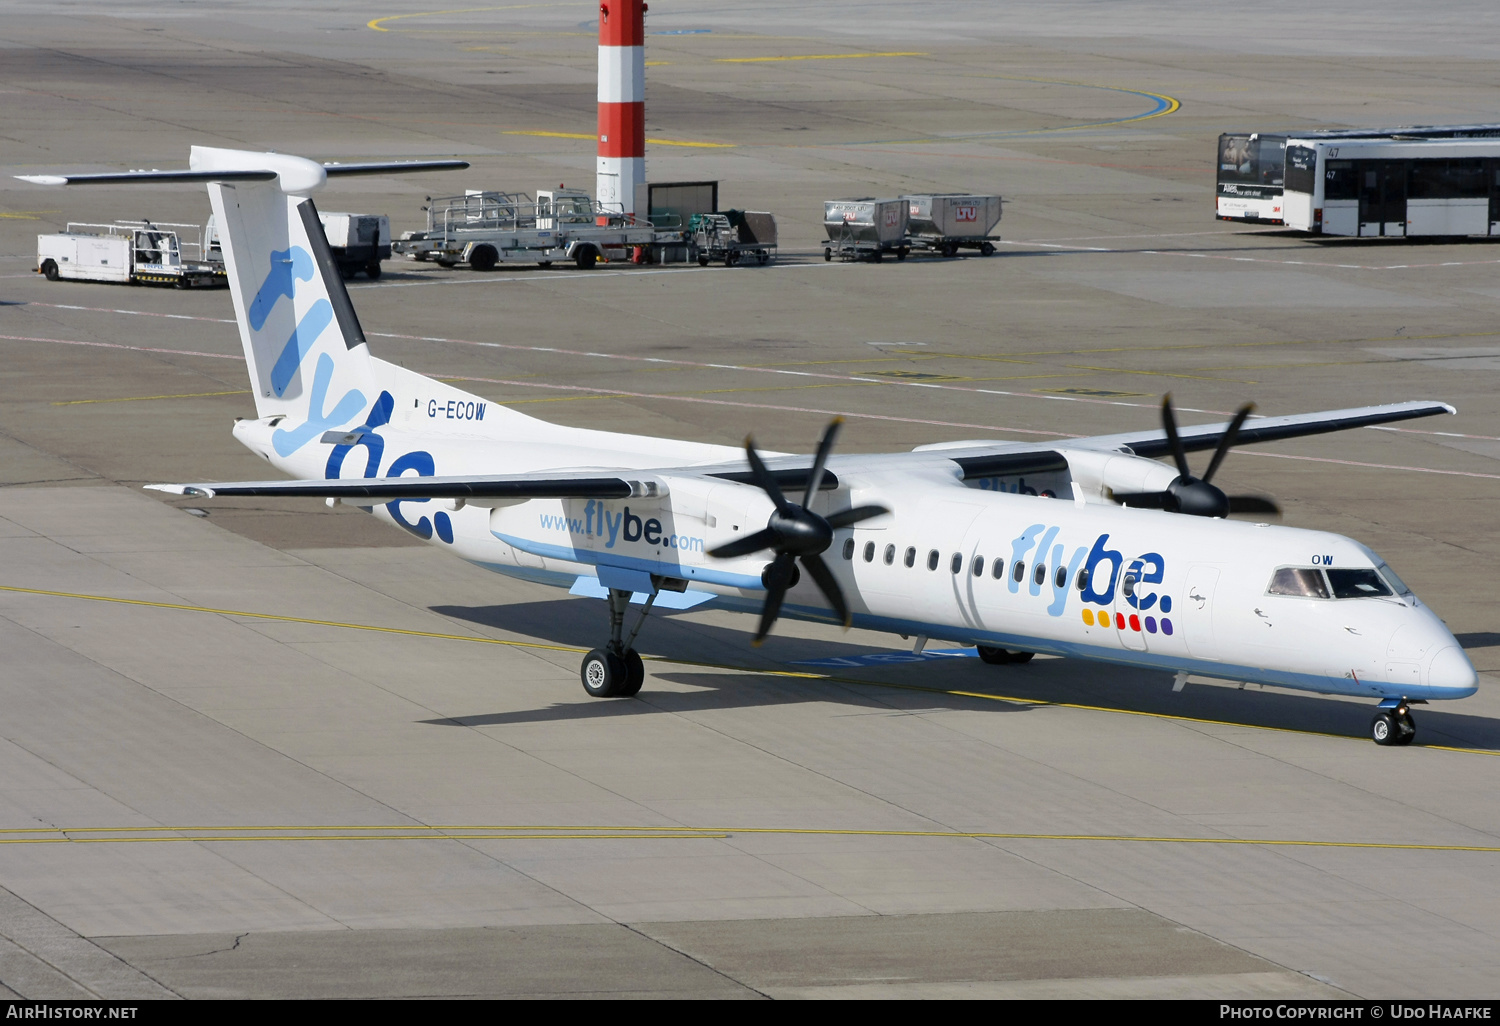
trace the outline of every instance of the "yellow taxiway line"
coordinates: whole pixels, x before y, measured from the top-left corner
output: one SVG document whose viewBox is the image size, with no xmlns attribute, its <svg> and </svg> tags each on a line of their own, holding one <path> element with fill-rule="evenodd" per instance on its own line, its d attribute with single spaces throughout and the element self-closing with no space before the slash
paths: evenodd
<svg viewBox="0 0 1500 1026">
<path fill-rule="evenodd" d="M 782 678 L 807 680 L 965 698 L 1017 705 L 1040 706 L 1137 716 L 1170 721 L 1234 727 L 1347 740 L 1365 740 L 1328 732 L 1271 726 L 1143 710 L 1037 699 L 958 689 L 934 688 L 902 683 L 875 681 L 829 674 L 706 662 L 659 656 L 643 656 L 647 661 L 670 665 L 707 668 Z M 581 647 L 371 625 L 285 615 L 79 593 L 5 585 L 0 585 L 0 592 L 4 592 L 218 615 L 227 617 L 307 624 L 316 626 L 556 652 L 583 653 L 589 650 Z M 1416 748 L 1500 757 L 1500 751 L 1453 746 L 1422 744 Z M 447 717 L 461 724 L 465 717 Z"/>
<path fill-rule="evenodd" d="M 52 406 L 64 406 L 142 401 L 205 397 L 212 397 L 250 394 L 249 390 L 231 390 L 197 393 L 156 395 L 113 398 L 90 399 L 52 402 Z"/>
<path fill-rule="evenodd" d="M 162 826 L 158 827 L 52 828 L 0 829 L 0 844 L 269 841 L 430 840 L 569 840 L 726 839 L 741 835 L 757 835 L 1025 841 L 1137 843 L 1324 848 L 1387 851 L 1434 851 L 1500 854 L 1500 845 L 1432 844 L 1318 839 L 979 831 L 817 828 L 787 827 L 580 825 L 443 825 L 403 824 L 397 825 Z M 73 836 L 78 834 L 115 836 Z"/>
<path fill-rule="evenodd" d="M 715 63 L 752 63 L 793 61 L 907 57 L 929 56 L 926 52 L 871 52 L 865 53 L 795 55 L 715 59 Z"/>
</svg>

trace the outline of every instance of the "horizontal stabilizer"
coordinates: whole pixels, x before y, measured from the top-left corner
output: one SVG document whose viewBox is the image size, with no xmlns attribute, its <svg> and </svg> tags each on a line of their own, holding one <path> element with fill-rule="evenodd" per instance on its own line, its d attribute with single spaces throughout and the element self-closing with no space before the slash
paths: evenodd
<svg viewBox="0 0 1500 1026">
<path fill-rule="evenodd" d="M 210 171 L 186 170 L 152 170 L 70 175 L 15 175 L 19 180 L 42 185 L 119 184 L 164 184 L 179 183 L 202 184 L 209 182 L 255 181 L 273 181 L 279 176 L 275 170 Z"/>
<path fill-rule="evenodd" d="M 431 160 L 426 161 L 375 162 L 363 163 L 324 163 L 323 167 L 328 177 L 384 174 L 395 174 L 432 171 L 463 170 L 470 167 L 469 162 L 462 160 Z"/>
<path fill-rule="evenodd" d="M 591 475 L 535 477 L 521 474 L 466 477 L 406 477 L 146 485 L 146 489 L 181 495 L 209 498 L 239 496 L 274 497 L 316 497 L 349 500 L 369 499 L 380 503 L 410 499 L 495 499 L 582 498 L 616 499 L 665 495 L 667 490 L 655 481 L 636 481 Z"/>
</svg>

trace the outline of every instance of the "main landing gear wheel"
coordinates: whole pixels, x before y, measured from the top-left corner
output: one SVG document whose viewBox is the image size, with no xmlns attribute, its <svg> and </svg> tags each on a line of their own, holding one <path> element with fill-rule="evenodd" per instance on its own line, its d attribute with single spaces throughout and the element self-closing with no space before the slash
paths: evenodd
<svg viewBox="0 0 1500 1026">
<path fill-rule="evenodd" d="M 585 656 L 580 669 L 580 676 L 586 693 L 595 698 L 632 697 L 638 694 L 644 682 L 644 667 L 640 655 L 631 647 L 654 603 L 656 594 L 652 593 L 648 598 L 639 620 L 628 638 L 623 635 L 624 618 L 632 597 L 632 592 L 619 589 L 610 589 L 608 600 L 610 619 L 610 639 L 603 648 L 592 650 Z"/>
<path fill-rule="evenodd" d="M 620 693 L 621 687 L 627 684 L 628 670 L 625 660 L 613 652 L 598 649 L 590 651 L 585 657 L 581 667 L 581 678 L 585 691 L 593 697 L 601 698 L 613 697 Z"/>
<path fill-rule="evenodd" d="M 644 682 L 644 667 L 640 655 L 633 649 L 627 649 L 624 655 L 624 661 L 626 669 L 626 678 L 623 684 L 616 692 L 617 697 L 632 697 L 638 694 Z"/>
<path fill-rule="evenodd" d="M 976 646 L 979 656 L 983 662 L 993 665 L 1012 664 L 1024 664 L 1030 662 L 1035 654 L 1031 652 L 1014 652 L 999 648 L 987 646 Z"/>
<path fill-rule="evenodd" d="M 1407 746 L 1415 739 L 1415 725 L 1409 711 L 1403 707 L 1392 710 L 1388 709 L 1379 709 L 1371 721 L 1370 734 L 1375 743 L 1384 746 Z"/>
</svg>

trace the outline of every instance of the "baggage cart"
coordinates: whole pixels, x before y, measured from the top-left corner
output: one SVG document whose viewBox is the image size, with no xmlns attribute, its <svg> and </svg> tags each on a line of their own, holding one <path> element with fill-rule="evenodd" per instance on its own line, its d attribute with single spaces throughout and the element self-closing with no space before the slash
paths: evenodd
<svg viewBox="0 0 1500 1026">
<path fill-rule="evenodd" d="M 773 260 L 777 249 L 777 227 L 774 215 L 764 212 L 730 210 L 722 213 L 695 214 L 691 216 L 689 226 L 699 265 L 706 266 L 713 261 L 721 261 L 728 267 L 752 258 L 762 266 Z"/>
<path fill-rule="evenodd" d="M 908 205 L 908 232 L 910 245 L 914 249 L 935 253 L 952 258 L 962 249 L 974 249 L 986 257 L 994 253 L 994 243 L 1001 237 L 989 234 L 1002 217 L 1002 198 L 997 195 L 955 194 L 921 194 L 902 196 Z"/>
<path fill-rule="evenodd" d="M 904 259 L 910 250 L 907 234 L 909 206 L 904 199 L 857 198 L 825 201 L 824 225 L 827 238 L 824 249 L 824 259 L 880 261 L 885 253 L 892 252 L 900 259 Z"/>
</svg>

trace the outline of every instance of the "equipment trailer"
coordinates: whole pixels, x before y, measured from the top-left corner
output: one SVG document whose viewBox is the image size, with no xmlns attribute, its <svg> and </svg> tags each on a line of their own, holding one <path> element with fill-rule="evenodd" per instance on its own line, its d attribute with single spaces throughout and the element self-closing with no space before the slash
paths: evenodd
<svg viewBox="0 0 1500 1026">
<path fill-rule="evenodd" d="M 625 259 L 635 247 L 655 246 L 658 233 L 648 224 L 637 224 L 632 217 L 600 209 L 586 193 L 574 190 L 539 191 L 534 202 L 525 194 L 473 191 L 461 196 L 433 198 L 428 208 L 428 230 L 407 233 L 392 246 L 394 251 L 415 261 L 432 261 L 449 268 L 465 262 L 475 271 L 489 271 L 501 263 L 533 263 L 546 268 L 561 260 L 570 260 L 582 269 L 592 268 L 600 259 Z"/>
<path fill-rule="evenodd" d="M 69 223 L 63 232 L 38 236 L 37 271 L 52 281 L 75 280 L 138 284 L 170 285 L 182 288 L 225 285 L 227 281 L 223 263 L 202 261 L 203 242 L 182 242 L 177 229 L 201 230 L 195 225 L 133 221 L 123 221 L 110 224 Z M 199 259 L 184 261 L 184 249 L 196 250 Z"/>
</svg>

